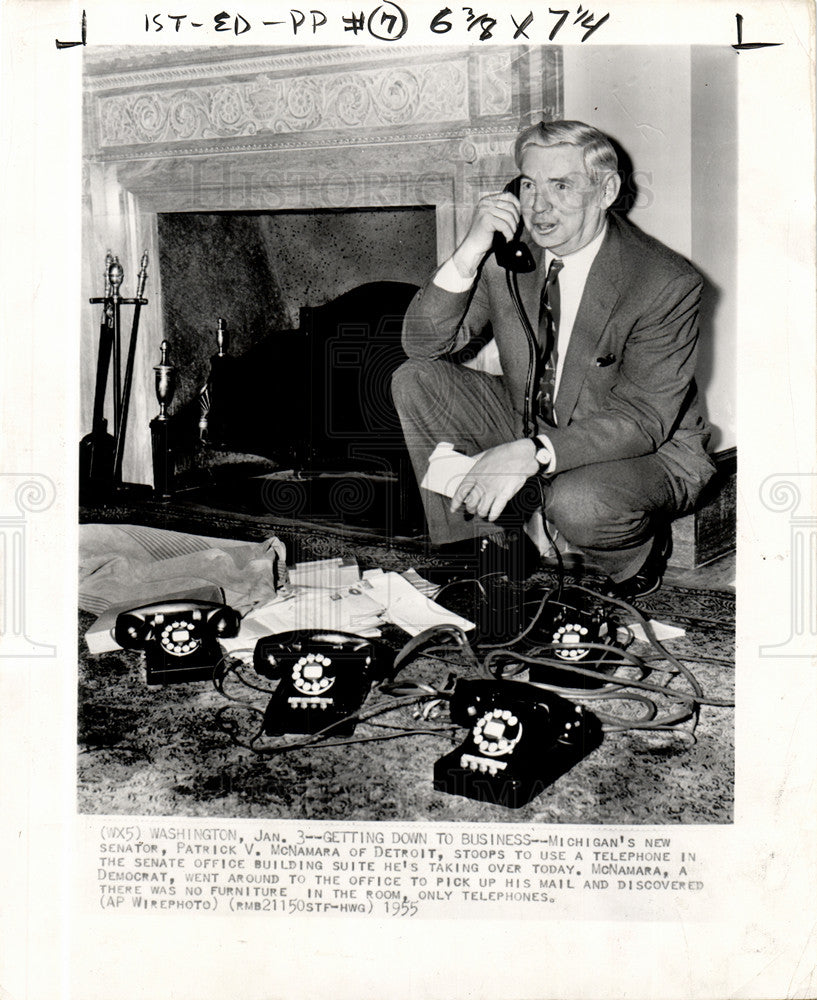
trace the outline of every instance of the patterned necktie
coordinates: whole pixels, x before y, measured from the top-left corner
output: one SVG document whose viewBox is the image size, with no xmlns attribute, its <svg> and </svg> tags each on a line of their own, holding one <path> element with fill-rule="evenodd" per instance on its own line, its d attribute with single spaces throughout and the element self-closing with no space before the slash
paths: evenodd
<svg viewBox="0 0 817 1000">
<path fill-rule="evenodd" d="M 564 265 L 562 260 L 554 258 L 550 264 L 541 297 L 538 332 L 541 349 L 541 371 L 537 401 L 536 412 L 549 426 L 555 426 L 554 409 L 554 398 L 556 371 L 556 341 L 558 333 L 560 310 L 560 293 L 558 276 Z"/>
</svg>

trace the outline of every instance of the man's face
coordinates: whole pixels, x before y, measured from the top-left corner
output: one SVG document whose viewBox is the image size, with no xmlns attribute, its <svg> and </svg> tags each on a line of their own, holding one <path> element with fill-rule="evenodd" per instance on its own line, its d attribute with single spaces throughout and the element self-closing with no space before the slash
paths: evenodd
<svg viewBox="0 0 817 1000">
<path fill-rule="evenodd" d="M 524 150 L 521 161 L 522 182 L 519 196 L 523 219 L 530 238 L 539 246 L 550 250 L 558 256 L 569 254 L 588 244 L 600 231 L 603 226 L 606 210 L 615 199 L 618 189 L 618 178 L 612 174 L 599 185 L 593 183 L 585 171 L 583 152 L 578 146 L 563 144 L 546 147 L 531 145 Z"/>
</svg>

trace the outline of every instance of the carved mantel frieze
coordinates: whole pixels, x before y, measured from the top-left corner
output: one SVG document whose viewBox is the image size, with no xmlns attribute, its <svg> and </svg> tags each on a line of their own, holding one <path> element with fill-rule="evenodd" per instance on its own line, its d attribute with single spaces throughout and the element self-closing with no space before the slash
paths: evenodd
<svg viewBox="0 0 817 1000">
<path fill-rule="evenodd" d="M 554 106 L 561 90 L 559 50 L 535 50 L 531 57 L 526 47 L 507 47 L 442 49 L 428 46 L 369 51 L 342 49 L 313 49 L 228 60 L 207 50 L 193 62 L 184 65 L 136 67 L 130 64 L 119 73 L 86 76 L 88 103 L 86 149 L 93 160 L 120 160 L 161 156 L 283 148 L 292 149 L 398 141 L 413 142 L 513 131 L 524 122 L 526 109 Z"/>
<path fill-rule="evenodd" d="M 269 47 L 253 50 L 246 56 L 236 56 L 236 50 L 228 46 L 150 47 L 122 51 L 114 47 L 101 47 L 89 52 L 86 62 L 86 92 L 160 88 L 233 77 L 248 77 L 266 73 L 287 77 L 324 72 L 347 71 L 351 68 L 393 65 L 402 62 L 417 64 L 430 61 L 443 61 L 468 54 L 469 49 L 460 47 L 416 46 L 396 46 L 388 48 L 367 48 L 364 52 L 354 47 L 301 47 L 294 49 Z M 169 58 L 171 54 L 187 56 L 180 62 Z M 138 53 L 134 60 L 128 59 L 131 51 Z"/>
<path fill-rule="evenodd" d="M 247 136 L 309 133 L 355 129 L 373 129 L 460 122 L 468 120 L 468 77 L 465 59 L 439 64 L 376 67 L 340 73 L 305 74 L 287 79 L 260 73 L 249 80 L 189 85 L 182 89 L 156 90 L 98 96 L 97 103 L 100 148 Z"/>
</svg>

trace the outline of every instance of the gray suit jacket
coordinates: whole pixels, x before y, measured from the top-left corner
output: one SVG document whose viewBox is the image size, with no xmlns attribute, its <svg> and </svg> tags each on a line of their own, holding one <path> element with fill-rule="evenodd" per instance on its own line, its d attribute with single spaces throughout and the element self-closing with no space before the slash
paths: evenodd
<svg viewBox="0 0 817 1000">
<path fill-rule="evenodd" d="M 555 405 L 557 428 L 545 428 L 554 450 L 557 472 L 595 463 L 659 453 L 670 471 L 685 480 L 692 500 L 715 470 L 706 450 L 710 430 L 699 412 L 694 379 L 701 277 L 685 259 L 613 213 L 608 214 L 608 231 L 589 273 L 567 351 Z M 490 255 L 474 287 L 466 293 L 448 293 L 429 280 L 410 305 L 404 322 L 403 347 L 410 358 L 442 358 L 460 349 L 490 326 L 498 347 L 506 389 L 521 432 L 529 354 L 528 343 L 508 291 L 505 273 Z M 535 331 L 545 267 L 538 265 L 536 271 L 518 276 L 520 296 Z M 538 264 L 545 251 L 530 247 Z"/>
</svg>

